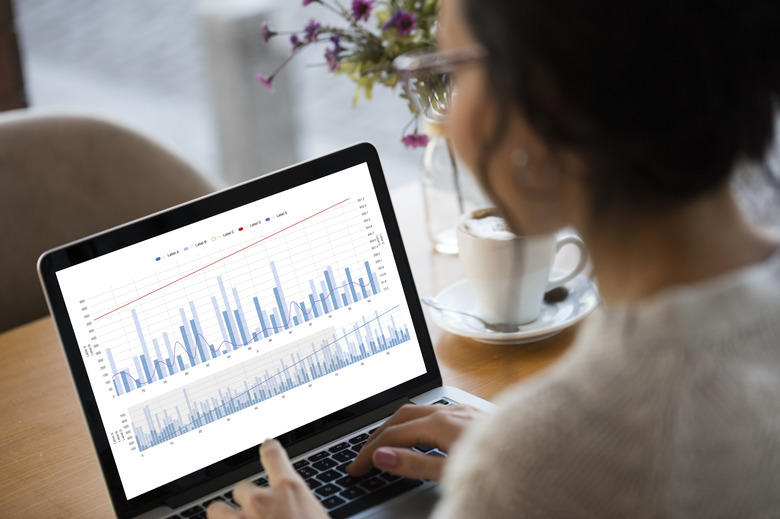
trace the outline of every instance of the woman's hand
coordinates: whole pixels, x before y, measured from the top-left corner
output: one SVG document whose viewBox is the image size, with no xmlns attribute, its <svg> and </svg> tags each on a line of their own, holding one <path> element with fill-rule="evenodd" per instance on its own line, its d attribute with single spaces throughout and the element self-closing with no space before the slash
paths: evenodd
<svg viewBox="0 0 780 519">
<path fill-rule="evenodd" d="M 370 437 L 348 470 L 351 475 L 358 476 L 365 474 L 370 469 L 372 464 L 381 470 L 405 477 L 439 480 L 446 458 L 422 454 L 410 449 L 416 445 L 424 445 L 437 448 L 447 453 L 468 424 L 482 412 L 472 407 L 464 405 L 445 406 L 441 405 L 428 405 L 422 406 L 409 404 L 402 407 Z"/>
<path fill-rule="evenodd" d="M 223 502 L 214 502 L 207 508 L 207 517 L 213 519 L 254 518 L 258 519 L 317 518 L 327 519 L 328 515 L 318 502 L 301 476 L 294 470 L 285 450 L 277 440 L 265 440 L 260 449 L 261 462 L 266 471 L 270 483 L 269 487 L 260 487 L 248 482 L 241 482 L 233 489 L 233 500 L 242 508 L 238 510 Z"/>
</svg>

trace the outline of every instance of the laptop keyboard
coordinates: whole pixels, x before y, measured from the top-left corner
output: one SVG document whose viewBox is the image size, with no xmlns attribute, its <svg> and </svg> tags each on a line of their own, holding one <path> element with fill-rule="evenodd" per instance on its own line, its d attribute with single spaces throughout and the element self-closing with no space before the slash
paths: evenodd
<svg viewBox="0 0 780 519">
<path fill-rule="evenodd" d="M 372 468 L 367 474 L 358 478 L 348 475 L 346 470 L 365 443 L 368 438 L 376 429 L 362 433 L 293 462 L 293 466 L 305 481 L 323 506 L 333 518 L 340 518 L 349 516 L 388 500 L 423 484 L 424 480 L 404 478 Z M 206 519 L 206 506 L 215 501 L 223 501 L 239 509 L 241 507 L 233 501 L 232 490 L 222 495 L 210 498 L 201 503 L 174 514 L 168 518 Z M 419 445 L 412 448 L 426 454 L 436 456 L 447 456 L 439 450 L 428 446 Z M 250 480 L 260 487 L 269 485 L 266 476 Z M 448 401 L 441 399 L 434 404 L 449 405 Z"/>
</svg>

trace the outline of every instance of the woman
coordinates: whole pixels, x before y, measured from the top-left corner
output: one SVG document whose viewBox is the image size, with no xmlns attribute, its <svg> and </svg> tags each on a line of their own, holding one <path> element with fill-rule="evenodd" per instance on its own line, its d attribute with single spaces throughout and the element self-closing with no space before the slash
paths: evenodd
<svg viewBox="0 0 780 519">
<path fill-rule="evenodd" d="M 350 469 L 356 475 L 372 465 L 399 475 L 443 479 L 443 496 L 434 515 L 442 517 L 780 517 L 780 253 L 778 240 L 751 228 L 739 211 L 729 190 L 729 175 L 739 164 L 762 161 L 773 138 L 773 109 L 780 96 L 780 6 L 777 1 L 733 1 L 655 0 L 566 2 L 561 0 L 445 0 L 440 14 L 440 58 L 452 65 L 457 94 L 450 112 L 454 145 L 518 234 L 545 234 L 573 225 L 588 243 L 605 310 L 586 321 L 569 353 L 551 370 L 506 392 L 493 415 L 476 418 L 468 408 L 405 407 L 374 434 Z M 213 504 L 209 517 L 325 517 L 276 441 L 267 441 L 261 457 L 273 483 L 269 490 L 242 484 L 233 492 L 242 512 Z M 407 448 L 420 442 L 447 449 L 456 444 L 448 459 L 425 457 Z"/>
</svg>

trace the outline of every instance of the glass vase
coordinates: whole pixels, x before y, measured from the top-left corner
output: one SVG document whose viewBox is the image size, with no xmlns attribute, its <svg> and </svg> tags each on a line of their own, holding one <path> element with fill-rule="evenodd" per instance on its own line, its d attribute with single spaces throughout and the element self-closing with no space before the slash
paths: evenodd
<svg viewBox="0 0 780 519">
<path fill-rule="evenodd" d="M 456 224 L 461 214 L 479 207 L 487 205 L 486 198 L 464 166 L 456 157 L 451 141 L 447 136 L 444 119 L 426 118 L 424 122 L 424 129 L 429 138 L 423 154 L 421 173 L 426 217 L 426 230 L 435 251 L 444 254 L 458 254 Z"/>
</svg>

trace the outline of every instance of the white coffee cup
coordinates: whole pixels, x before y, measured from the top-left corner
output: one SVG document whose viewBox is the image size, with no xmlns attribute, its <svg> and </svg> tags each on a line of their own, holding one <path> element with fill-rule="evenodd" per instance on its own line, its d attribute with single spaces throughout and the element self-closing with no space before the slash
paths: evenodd
<svg viewBox="0 0 780 519">
<path fill-rule="evenodd" d="M 527 324 L 537 319 L 541 312 L 545 292 L 565 284 L 582 272 L 587 263 L 587 253 L 583 241 L 575 235 L 558 236 L 554 234 L 533 236 L 518 236 L 510 231 L 496 209 L 488 208 L 468 212 L 460 217 L 457 228 L 459 253 L 461 266 L 475 296 L 480 316 L 488 322 L 514 324 Z M 557 254 L 564 246 L 571 244 L 579 248 L 579 259 L 574 269 L 564 275 L 551 279 L 550 274 Z"/>
</svg>

